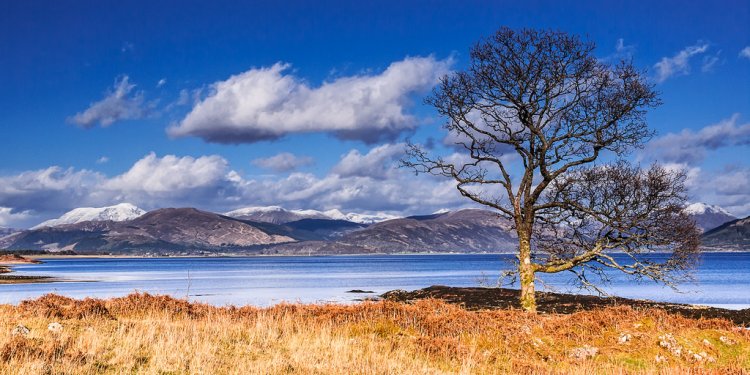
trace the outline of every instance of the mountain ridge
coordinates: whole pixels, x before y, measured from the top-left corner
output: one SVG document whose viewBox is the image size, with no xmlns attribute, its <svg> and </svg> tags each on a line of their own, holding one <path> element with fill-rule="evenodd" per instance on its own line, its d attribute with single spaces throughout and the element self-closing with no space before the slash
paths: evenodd
<svg viewBox="0 0 750 375">
<path fill-rule="evenodd" d="M 52 227 L 69 224 L 74 224 L 87 221 L 124 221 L 134 219 L 146 213 L 146 211 L 141 209 L 134 205 L 129 203 L 122 203 L 111 206 L 101 207 L 82 207 L 73 209 L 67 212 L 58 218 L 45 221 L 29 229 L 39 229 L 45 227 Z"/>
</svg>

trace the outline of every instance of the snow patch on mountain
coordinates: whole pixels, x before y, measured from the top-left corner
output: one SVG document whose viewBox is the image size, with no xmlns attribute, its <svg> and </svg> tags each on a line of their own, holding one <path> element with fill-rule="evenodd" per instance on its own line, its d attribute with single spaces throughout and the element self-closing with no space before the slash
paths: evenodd
<svg viewBox="0 0 750 375">
<path fill-rule="evenodd" d="M 688 204 L 684 209 L 685 213 L 691 216 L 701 230 L 705 232 L 721 225 L 725 223 L 736 219 L 736 217 L 724 209 L 718 206 L 698 202 L 696 203 Z"/>
<path fill-rule="evenodd" d="M 344 213 L 337 209 L 322 211 L 308 209 L 304 210 L 288 210 L 278 206 L 267 206 L 263 207 L 247 207 L 238 209 L 224 213 L 224 215 L 237 218 L 274 222 L 286 222 L 307 219 L 319 219 L 344 220 L 362 224 L 370 224 L 392 219 L 398 218 L 398 216 L 393 215 L 382 212 L 378 212 L 370 214 L 354 213 Z"/>
<path fill-rule="evenodd" d="M 45 221 L 31 228 L 32 229 L 37 229 L 45 227 L 53 227 L 61 225 L 78 223 L 88 221 L 104 221 L 108 220 L 115 221 L 122 221 L 131 220 L 141 216 L 147 212 L 130 203 L 122 203 L 113 206 L 103 207 L 87 207 L 77 208 L 70 211 L 58 218 Z"/>
<path fill-rule="evenodd" d="M 735 217 L 733 215 L 723 208 L 715 205 L 711 205 L 699 202 L 689 204 L 685 207 L 684 212 L 690 215 L 700 215 L 708 213 L 718 213 Z"/>
</svg>

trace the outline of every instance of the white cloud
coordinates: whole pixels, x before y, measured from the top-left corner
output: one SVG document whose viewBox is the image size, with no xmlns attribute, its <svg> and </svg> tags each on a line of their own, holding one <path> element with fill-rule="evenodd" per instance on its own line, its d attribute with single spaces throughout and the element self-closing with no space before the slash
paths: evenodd
<svg viewBox="0 0 750 375">
<path fill-rule="evenodd" d="M 611 58 L 625 59 L 632 58 L 632 56 L 635 51 L 635 45 L 626 45 L 623 38 L 619 38 L 616 43 L 615 48 L 615 53 Z"/>
<path fill-rule="evenodd" d="M 286 176 L 264 176 L 257 178 L 248 178 L 231 169 L 225 159 L 217 155 L 199 157 L 147 154 L 124 173 L 111 177 L 93 171 L 68 169 L 57 167 L 0 177 L 0 207 L 5 207 L 15 214 L 24 213 L 23 221 L 17 217 L 13 220 L 30 226 L 59 215 L 73 208 L 85 206 L 99 207 L 124 202 L 132 203 L 145 209 L 188 206 L 221 212 L 244 206 L 279 205 L 294 209 L 306 208 L 323 210 L 334 209 L 350 212 L 370 213 L 379 211 L 397 214 L 415 214 L 429 212 L 442 208 L 457 208 L 472 205 L 457 192 L 454 181 L 427 176 L 415 176 L 411 171 L 395 168 L 392 162 L 403 150 L 403 144 L 385 144 L 364 153 L 352 151 L 342 156 L 340 161 L 327 175 L 319 176 L 308 173 L 294 172 Z M 356 171 L 358 165 L 363 171 Z"/>
<path fill-rule="evenodd" d="M 686 75 L 690 73 L 690 60 L 693 56 L 704 53 L 709 49 L 709 45 L 706 43 L 698 43 L 698 44 L 686 47 L 675 55 L 671 57 L 664 57 L 657 63 L 653 66 L 656 70 L 656 81 L 660 83 L 665 81 L 669 78 L 676 75 Z"/>
<path fill-rule="evenodd" d="M 138 161 L 125 173 L 108 180 L 103 186 L 105 189 L 124 192 L 165 193 L 171 194 L 176 192 L 198 188 L 216 184 L 224 178 L 228 168 L 226 160 L 217 155 L 205 156 L 195 158 L 187 156 L 183 157 L 169 155 L 159 158 L 153 152 Z"/>
<path fill-rule="evenodd" d="M 106 96 L 101 100 L 90 105 L 86 110 L 68 118 L 68 121 L 78 125 L 84 128 L 90 128 L 94 126 L 98 123 L 101 127 L 106 127 L 117 121 L 139 119 L 147 116 L 152 109 L 153 105 L 145 103 L 144 97 L 142 92 L 132 93 L 136 85 L 129 83 L 129 76 L 123 76 L 115 80 L 114 86 Z"/>
<path fill-rule="evenodd" d="M 162 78 L 157 82 L 156 87 L 159 88 L 165 85 L 167 82 L 166 78 Z"/>
<path fill-rule="evenodd" d="M 343 156 L 341 160 L 333 167 L 332 172 L 342 177 L 360 176 L 361 177 L 370 177 L 378 179 L 385 179 L 395 171 L 396 165 L 395 161 L 404 155 L 405 146 L 402 142 L 397 144 L 385 144 L 371 149 L 366 154 L 362 154 L 357 150 L 352 150 Z"/>
<path fill-rule="evenodd" d="M 102 174 L 86 170 L 63 169 L 57 166 L 53 166 L 45 169 L 23 172 L 17 175 L 0 177 L 0 206 L 12 208 L 16 212 L 30 211 L 38 213 L 65 211 L 71 207 L 89 203 L 96 200 L 99 196 L 92 193 L 92 189 L 96 187 L 105 178 Z"/>
<path fill-rule="evenodd" d="M 410 95 L 430 89 L 440 76 L 447 73 L 451 63 L 451 59 L 439 61 L 432 56 L 409 58 L 393 63 L 381 74 L 340 77 L 314 88 L 303 80 L 289 73 L 290 65 L 281 63 L 265 68 L 255 68 L 213 84 L 211 93 L 196 105 L 182 121 L 167 130 L 171 136 L 196 136 L 210 142 L 227 143 L 246 143 L 276 139 L 295 133 L 328 132 L 342 139 L 354 139 L 369 143 L 393 139 L 403 132 L 416 128 L 417 120 L 408 111 L 411 104 Z"/>
<path fill-rule="evenodd" d="M 102 156 L 95 162 L 98 164 L 104 164 L 109 162 L 110 158 L 106 156 Z"/>
<path fill-rule="evenodd" d="M 24 226 L 33 215 L 28 211 L 14 212 L 11 208 L 7 207 L 0 207 L 0 227 L 12 228 L 16 228 Z"/>
<path fill-rule="evenodd" d="M 739 57 L 743 57 L 749 59 L 750 59 L 750 46 L 745 46 L 739 53 Z"/>
<path fill-rule="evenodd" d="M 262 168 L 272 170 L 278 172 L 287 172 L 306 166 L 312 165 L 314 161 L 311 157 L 303 156 L 297 156 L 287 152 L 283 152 L 267 158 L 260 158 L 252 160 L 252 164 Z"/>
<path fill-rule="evenodd" d="M 750 145 L 750 123 L 739 124 L 739 115 L 735 114 L 731 117 L 720 122 L 703 128 L 697 131 L 686 129 L 679 133 L 669 133 L 653 140 L 646 145 L 645 155 L 662 161 L 693 164 L 700 162 L 706 157 L 707 151 L 734 146 Z"/>
</svg>

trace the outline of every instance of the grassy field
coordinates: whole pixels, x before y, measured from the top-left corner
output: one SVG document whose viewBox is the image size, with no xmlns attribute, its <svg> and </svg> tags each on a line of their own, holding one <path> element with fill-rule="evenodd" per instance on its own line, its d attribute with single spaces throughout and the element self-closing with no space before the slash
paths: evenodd
<svg viewBox="0 0 750 375">
<path fill-rule="evenodd" d="M 106 300 L 88 299 L 81 301 L 50 295 L 15 306 L 0 305 L 0 373 L 15 374 L 67 373 L 230 374 L 257 373 L 344 374 L 543 373 L 750 373 L 750 332 L 723 320 L 695 320 L 667 314 L 660 310 L 637 311 L 627 307 L 610 308 L 565 315 L 546 314 L 530 315 L 516 310 L 470 311 L 435 300 L 424 300 L 411 305 L 392 302 L 371 302 L 352 305 L 280 305 L 269 308 L 219 308 L 161 296 L 135 294 L 125 297 Z"/>
</svg>

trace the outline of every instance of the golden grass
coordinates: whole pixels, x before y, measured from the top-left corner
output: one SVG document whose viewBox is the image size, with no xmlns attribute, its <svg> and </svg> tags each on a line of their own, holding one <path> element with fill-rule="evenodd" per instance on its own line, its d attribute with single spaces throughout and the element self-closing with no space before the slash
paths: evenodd
<svg viewBox="0 0 750 375">
<path fill-rule="evenodd" d="M 610 308 L 567 315 L 531 315 L 518 311 L 470 311 L 435 300 L 423 300 L 412 305 L 392 302 L 370 302 L 352 305 L 307 305 L 283 304 L 268 308 L 220 308 L 162 296 L 133 294 L 125 297 L 106 300 L 86 299 L 81 301 L 50 295 L 15 306 L 0 305 L 0 373 L 15 374 L 100 374 L 142 373 L 149 374 L 286 374 L 428 374 L 461 373 L 467 374 L 526 373 L 657 373 L 661 374 L 750 373 L 750 333 L 723 320 L 694 320 L 668 314 L 660 310 L 637 311 L 626 307 Z M 576 359 L 570 356 L 571 350 L 588 344 L 599 349 L 598 354 L 591 359 Z M 660 345 L 660 336 L 671 334 L 681 350 L 679 357 Z M 28 327 L 31 332 L 26 336 L 11 333 L 18 324 Z M 63 325 L 62 332 L 51 332 L 47 327 L 54 321 Z M 617 341 L 625 332 L 633 337 L 623 344 Z M 692 353 L 706 352 L 706 360 L 696 360 Z M 657 355 L 667 359 L 657 364 Z"/>
</svg>

